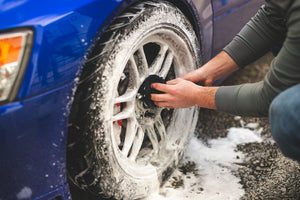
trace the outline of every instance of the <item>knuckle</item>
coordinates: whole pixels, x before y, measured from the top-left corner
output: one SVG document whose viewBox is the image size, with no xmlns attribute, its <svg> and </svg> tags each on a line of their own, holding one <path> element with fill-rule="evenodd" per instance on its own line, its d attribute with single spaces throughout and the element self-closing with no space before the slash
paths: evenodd
<svg viewBox="0 0 300 200">
<path fill-rule="evenodd" d="M 174 88 L 170 88 L 169 92 L 171 93 L 169 94 L 176 95 L 177 93 L 177 92 L 176 88 L 172 87 Z"/>
</svg>

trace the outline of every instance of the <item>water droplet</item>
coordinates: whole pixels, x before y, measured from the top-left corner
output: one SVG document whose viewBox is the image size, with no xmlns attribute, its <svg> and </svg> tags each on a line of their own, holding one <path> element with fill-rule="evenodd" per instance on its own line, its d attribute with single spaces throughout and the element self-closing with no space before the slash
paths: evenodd
<svg viewBox="0 0 300 200">
<path fill-rule="evenodd" d="M 96 107 L 95 103 L 92 103 L 90 106 L 91 109 L 94 110 L 96 109 Z"/>
<path fill-rule="evenodd" d="M 123 73 L 122 73 L 121 78 L 122 82 L 125 78 L 126 80 L 126 75 Z"/>
</svg>

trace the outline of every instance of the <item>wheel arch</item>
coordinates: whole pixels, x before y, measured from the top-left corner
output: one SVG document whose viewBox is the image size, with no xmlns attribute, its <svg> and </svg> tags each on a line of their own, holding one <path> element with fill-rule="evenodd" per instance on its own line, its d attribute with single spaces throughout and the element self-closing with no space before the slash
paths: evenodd
<svg viewBox="0 0 300 200">
<path fill-rule="evenodd" d="M 182 11 L 184 15 L 188 18 L 193 27 L 199 42 L 200 42 L 201 54 L 203 61 L 206 61 L 210 56 L 211 49 L 206 46 L 208 45 L 203 45 L 204 41 L 208 39 L 210 40 L 209 35 L 210 31 L 212 34 L 212 27 L 207 27 L 204 22 L 208 20 L 204 18 L 204 15 L 199 15 L 199 12 L 203 12 L 206 7 L 210 7 L 211 2 L 207 0 L 203 3 L 200 7 L 195 5 L 192 0 L 180 0 L 176 1 L 168 0 L 164 0 L 173 4 Z M 85 57 L 90 57 L 90 56 L 94 50 L 94 48 L 97 44 L 97 41 L 102 38 L 106 30 L 113 21 L 124 11 L 130 6 L 137 3 L 146 1 L 148 0 L 123 0 L 119 5 L 106 19 L 101 25 L 98 30 L 93 39 L 90 46 L 85 53 Z M 81 77 L 82 68 L 77 76 Z M 157 1 L 159 0 L 152 0 Z M 211 15 L 212 17 L 212 10 Z"/>
</svg>

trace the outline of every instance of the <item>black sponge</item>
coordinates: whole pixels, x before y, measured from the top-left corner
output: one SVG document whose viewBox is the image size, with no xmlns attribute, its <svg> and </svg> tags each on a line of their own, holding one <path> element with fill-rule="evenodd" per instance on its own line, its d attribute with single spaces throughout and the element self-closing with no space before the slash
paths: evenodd
<svg viewBox="0 0 300 200">
<path fill-rule="evenodd" d="M 161 94 L 164 93 L 153 88 L 151 88 L 151 84 L 154 83 L 166 83 L 165 79 L 156 75 L 149 75 L 151 76 L 147 77 L 141 86 L 138 92 L 139 92 L 141 99 L 145 104 L 148 108 L 153 108 L 157 107 L 151 99 L 151 93 Z"/>
</svg>

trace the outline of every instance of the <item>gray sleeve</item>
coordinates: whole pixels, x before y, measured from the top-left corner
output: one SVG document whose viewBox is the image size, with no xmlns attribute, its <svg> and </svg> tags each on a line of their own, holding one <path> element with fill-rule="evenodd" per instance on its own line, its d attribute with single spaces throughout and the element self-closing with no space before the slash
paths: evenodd
<svg viewBox="0 0 300 200">
<path fill-rule="evenodd" d="M 243 28 L 235 37 L 223 50 L 228 53 L 238 65 L 241 68 L 254 61 L 265 54 L 273 48 L 274 46 L 281 45 L 285 37 L 286 29 L 285 22 L 286 24 L 285 8 L 290 5 L 291 0 L 285 0 L 280 3 L 272 1 L 266 1 L 264 6 L 261 7 L 257 13 Z"/>
<path fill-rule="evenodd" d="M 266 96 L 264 96 L 264 83 L 262 80 L 261 82 L 234 86 L 226 86 L 220 87 L 217 91 L 215 98 L 216 105 L 218 110 L 222 111 L 236 115 L 255 117 L 265 117 L 268 115 L 269 103 Z"/>
<path fill-rule="evenodd" d="M 236 90 L 240 87 L 238 86 L 221 86 L 217 91 L 215 97 L 215 102 L 217 109 L 221 111 L 230 113 L 235 114 L 237 114 L 236 111 L 234 104 L 231 102 L 234 102 L 235 98 L 235 90 Z"/>
</svg>

